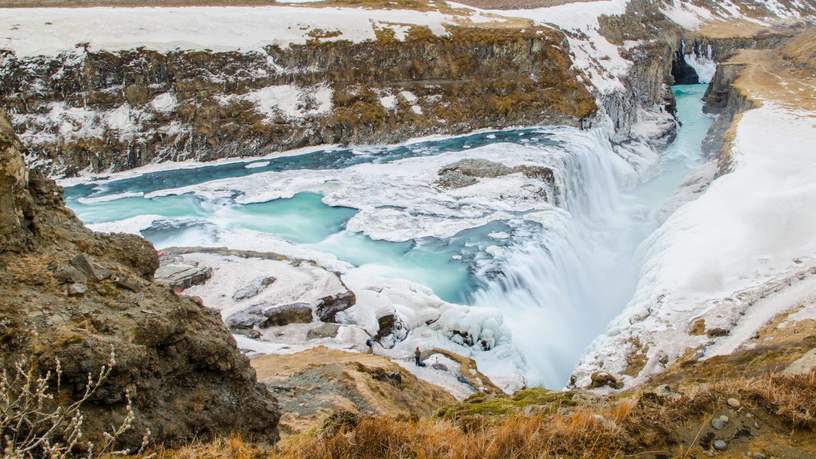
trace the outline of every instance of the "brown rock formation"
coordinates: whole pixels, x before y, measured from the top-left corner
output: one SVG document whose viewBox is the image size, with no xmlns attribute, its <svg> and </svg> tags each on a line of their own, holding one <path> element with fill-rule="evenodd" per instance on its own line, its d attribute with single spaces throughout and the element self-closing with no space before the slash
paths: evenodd
<svg viewBox="0 0 816 459">
<path fill-rule="evenodd" d="M 133 428 L 120 437 L 121 446 L 139 446 L 144 432 L 149 428 L 153 442 L 171 443 L 237 432 L 260 441 L 276 441 L 279 412 L 275 398 L 258 382 L 247 358 L 240 353 L 218 313 L 151 281 L 159 262 L 152 245 L 137 236 L 94 233 L 84 227 L 64 205 L 62 190 L 52 181 L 24 167 L 21 148 L 4 114 L 0 114 L 0 344 L 0 367 L 7 369 L 19 361 L 29 361 L 39 373 L 54 368 L 58 358 L 62 368 L 62 389 L 57 399 L 69 403 L 82 395 L 89 373 L 96 373 L 108 360 L 112 348 L 117 360 L 110 376 L 83 407 L 85 438 L 98 442 L 100 433 L 121 422 L 125 414 L 125 394 L 128 390 L 136 416 Z"/>
<path fill-rule="evenodd" d="M 257 370 L 259 380 L 268 384 L 278 397 L 284 409 L 281 425 L 284 434 L 299 433 L 318 426 L 334 412 L 349 411 L 357 414 L 411 417 L 432 415 L 439 407 L 455 402 L 453 396 L 441 388 L 419 379 L 395 363 L 382 356 L 337 350 L 321 346 L 293 354 L 275 355 L 265 355 L 252 359 L 252 365 Z"/>
</svg>

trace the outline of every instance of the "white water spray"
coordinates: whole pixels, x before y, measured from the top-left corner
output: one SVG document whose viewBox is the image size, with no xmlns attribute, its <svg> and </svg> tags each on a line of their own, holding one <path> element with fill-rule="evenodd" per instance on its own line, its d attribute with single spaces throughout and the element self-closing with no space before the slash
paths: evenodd
<svg viewBox="0 0 816 459">
<path fill-rule="evenodd" d="M 542 231 L 512 249 L 500 277 L 476 295 L 476 306 L 500 308 L 515 345 L 527 363 L 527 384 L 561 388 L 567 381 L 570 373 L 588 345 L 622 309 L 633 293 L 639 274 L 638 246 L 658 225 L 658 210 L 700 158 L 700 143 L 708 125 L 701 113 L 701 90 L 698 86 L 691 94 L 678 101 L 681 119 L 689 122 L 678 138 L 662 156 L 658 175 L 634 189 L 625 189 L 624 184 L 631 183 L 633 170 L 622 167 L 612 145 L 601 137 L 585 136 L 585 142 L 570 148 L 557 169 L 562 196 L 561 209 L 541 215 Z"/>
</svg>

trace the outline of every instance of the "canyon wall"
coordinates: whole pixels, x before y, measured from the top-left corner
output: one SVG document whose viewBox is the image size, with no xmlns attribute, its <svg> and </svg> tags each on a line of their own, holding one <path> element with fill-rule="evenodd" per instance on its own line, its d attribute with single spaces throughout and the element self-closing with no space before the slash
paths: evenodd
<svg viewBox="0 0 816 459">
<path fill-rule="evenodd" d="M 379 30 L 375 42 L 323 42 L 318 32 L 308 44 L 266 48 L 265 52 L 182 51 L 163 53 L 141 49 L 117 52 L 79 50 L 57 56 L 22 58 L 7 53 L 0 61 L 0 106 L 6 107 L 29 150 L 28 162 L 52 175 L 73 175 L 80 171 L 124 170 L 156 161 L 202 160 L 261 154 L 312 145 L 342 143 L 386 143 L 434 133 L 455 134 L 481 128 L 544 123 L 576 125 L 596 112 L 595 101 L 587 89 L 576 79 L 562 34 L 551 28 L 533 27 L 525 29 L 451 28 L 450 36 L 435 36 L 426 28 L 415 26 L 399 42 L 390 29 Z M 285 112 L 270 108 L 288 106 Z"/>
</svg>

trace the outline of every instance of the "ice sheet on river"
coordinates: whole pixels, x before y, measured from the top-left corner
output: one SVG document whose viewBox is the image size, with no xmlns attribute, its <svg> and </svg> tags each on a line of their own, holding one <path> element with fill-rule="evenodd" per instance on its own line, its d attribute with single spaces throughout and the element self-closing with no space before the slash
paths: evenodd
<svg viewBox="0 0 816 459">
<path fill-rule="evenodd" d="M 551 209 L 567 190 L 584 186 L 573 176 L 568 176 L 579 161 L 606 163 L 608 177 L 594 177 L 603 180 L 613 180 L 618 177 L 634 182 L 632 166 L 617 156 L 601 158 L 613 149 L 600 131 L 580 131 L 568 128 L 557 128 L 552 131 L 569 143 L 560 148 L 532 147 L 516 144 L 494 144 L 466 151 L 445 153 L 435 156 L 411 158 L 384 164 L 368 163 L 332 171 L 304 170 L 260 173 L 245 177 L 219 180 L 181 188 L 157 191 L 146 195 L 147 198 L 192 193 L 210 201 L 221 199 L 233 199 L 241 205 L 291 197 L 298 193 L 307 191 L 324 193 L 325 204 L 360 209 L 347 224 L 347 230 L 363 232 L 374 239 L 404 241 L 426 237 L 448 238 L 465 229 L 481 226 L 492 221 L 509 219 L 521 213 Z M 491 160 L 508 166 L 539 165 L 552 168 L 556 177 L 556 189 L 551 189 L 540 179 L 528 177 L 520 172 L 493 178 L 481 178 L 475 185 L 444 191 L 437 184 L 439 169 L 464 158 L 473 158 Z"/>
</svg>

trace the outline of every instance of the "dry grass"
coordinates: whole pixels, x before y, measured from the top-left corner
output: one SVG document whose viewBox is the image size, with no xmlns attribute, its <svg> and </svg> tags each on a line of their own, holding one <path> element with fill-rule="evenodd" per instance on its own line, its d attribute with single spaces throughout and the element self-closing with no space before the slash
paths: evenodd
<svg viewBox="0 0 816 459">
<path fill-rule="evenodd" d="M 728 63 L 744 65 L 744 69 L 734 84 L 735 88 L 752 100 L 759 102 L 771 101 L 790 109 L 806 111 L 812 113 L 816 112 L 816 39 L 816 28 L 811 28 L 799 34 L 778 50 L 743 50 Z"/>
<path fill-rule="evenodd" d="M 240 436 L 232 435 L 230 437 L 217 439 L 209 443 L 195 443 L 176 449 L 160 449 L 155 452 L 155 459 L 214 459 L 218 458 L 233 459 L 252 459 L 269 457 L 268 447 L 244 441 Z"/>
<path fill-rule="evenodd" d="M 676 398 L 660 396 L 648 390 L 620 395 L 616 398 L 583 397 L 575 407 L 559 404 L 557 410 L 545 409 L 528 415 L 519 410 L 481 416 L 483 422 L 465 422 L 444 417 L 401 419 L 380 416 L 360 418 L 355 422 L 290 437 L 276 447 L 267 449 L 246 443 L 235 437 L 179 449 L 157 451 L 158 458 L 248 458 L 265 457 L 285 459 L 294 458 L 413 458 L 488 459 L 558 457 L 620 457 L 642 453 L 679 457 L 686 453 L 697 456 L 710 446 L 709 423 L 712 416 L 727 409 L 726 400 L 732 396 L 742 401 L 742 408 L 731 413 L 735 419 L 750 413 L 763 423 L 762 429 L 743 440 L 736 436 L 731 442 L 730 451 L 767 444 L 782 457 L 791 454 L 808 455 L 816 446 L 816 374 L 793 377 L 767 373 L 761 377 L 724 379 L 710 384 L 698 384 Z"/>
<path fill-rule="evenodd" d="M 699 35 L 710 38 L 724 38 L 747 37 L 752 37 L 762 32 L 770 30 L 769 27 L 745 20 L 717 20 L 705 23 L 695 32 Z"/>
<path fill-rule="evenodd" d="M 387 457 L 490 458 L 524 458 L 568 455 L 574 457 L 610 457 L 646 451 L 663 451 L 674 454 L 687 450 L 700 425 L 725 404 L 729 397 L 739 398 L 748 408 L 776 421 L 779 431 L 803 430 L 810 432 L 816 427 L 816 376 L 790 377 L 772 374 L 757 378 L 742 378 L 701 385 L 678 400 L 661 398 L 651 393 L 631 394 L 620 400 L 603 400 L 587 403 L 549 415 L 541 414 L 526 415 L 520 412 L 504 415 L 478 426 L 439 418 L 408 421 L 377 417 L 364 418 L 354 427 L 325 438 L 317 434 L 305 435 L 283 445 L 271 456 L 283 458 L 354 458 Z"/>
</svg>

